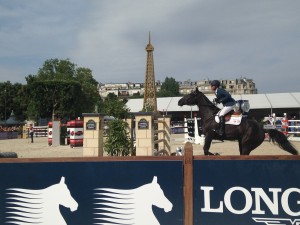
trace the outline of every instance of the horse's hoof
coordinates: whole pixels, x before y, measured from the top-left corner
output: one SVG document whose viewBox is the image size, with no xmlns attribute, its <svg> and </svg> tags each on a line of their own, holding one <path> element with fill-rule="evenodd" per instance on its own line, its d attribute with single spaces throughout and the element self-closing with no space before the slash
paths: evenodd
<svg viewBox="0 0 300 225">
<path fill-rule="evenodd" d="M 207 152 L 209 153 L 205 155 L 219 156 L 221 154 L 217 153 L 215 153 Z"/>
</svg>

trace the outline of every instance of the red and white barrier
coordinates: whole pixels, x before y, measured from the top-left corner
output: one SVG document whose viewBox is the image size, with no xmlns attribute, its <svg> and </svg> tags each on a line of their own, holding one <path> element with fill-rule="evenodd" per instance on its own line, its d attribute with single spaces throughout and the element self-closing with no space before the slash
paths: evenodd
<svg viewBox="0 0 300 225">
<path fill-rule="evenodd" d="M 49 122 L 48 125 L 48 144 L 49 146 L 52 145 L 52 122 Z"/>
<path fill-rule="evenodd" d="M 74 121 L 69 121 L 67 124 L 67 128 L 70 135 L 70 147 L 84 146 L 83 145 L 83 121 L 81 120 L 72 120 Z"/>
</svg>

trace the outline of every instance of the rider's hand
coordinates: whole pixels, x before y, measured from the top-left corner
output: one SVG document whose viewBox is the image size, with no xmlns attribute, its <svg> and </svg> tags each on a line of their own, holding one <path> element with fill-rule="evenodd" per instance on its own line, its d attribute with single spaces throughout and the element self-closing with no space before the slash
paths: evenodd
<svg viewBox="0 0 300 225">
<path fill-rule="evenodd" d="M 218 104 L 222 102 L 217 98 L 216 99 L 215 97 L 214 102 Z"/>
</svg>

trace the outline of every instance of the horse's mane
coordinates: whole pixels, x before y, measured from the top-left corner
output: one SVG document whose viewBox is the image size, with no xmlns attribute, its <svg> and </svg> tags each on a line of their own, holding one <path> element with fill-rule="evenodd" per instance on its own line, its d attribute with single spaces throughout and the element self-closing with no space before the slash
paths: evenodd
<svg viewBox="0 0 300 225">
<path fill-rule="evenodd" d="M 217 112 L 221 109 L 219 108 L 210 101 L 205 94 L 200 91 L 197 92 L 202 96 L 204 100 L 207 105 L 207 106 L 211 107 L 211 109 L 215 112 Z"/>
</svg>

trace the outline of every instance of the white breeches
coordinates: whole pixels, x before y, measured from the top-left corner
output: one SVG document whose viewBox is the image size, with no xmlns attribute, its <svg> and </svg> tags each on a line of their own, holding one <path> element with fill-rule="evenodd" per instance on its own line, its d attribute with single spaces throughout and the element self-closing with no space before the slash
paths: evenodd
<svg viewBox="0 0 300 225">
<path fill-rule="evenodd" d="M 219 115 L 220 116 L 225 116 L 225 114 L 226 114 L 232 110 L 233 110 L 233 106 L 235 105 L 231 106 L 225 106 L 220 110 Z"/>
</svg>

